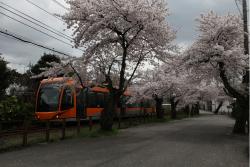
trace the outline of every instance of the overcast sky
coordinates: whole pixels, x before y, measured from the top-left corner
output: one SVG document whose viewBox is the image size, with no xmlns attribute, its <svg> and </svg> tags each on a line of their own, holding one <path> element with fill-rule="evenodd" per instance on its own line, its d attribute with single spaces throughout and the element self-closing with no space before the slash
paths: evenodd
<svg viewBox="0 0 250 167">
<path fill-rule="evenodd" d="M 191 45 L 197 36 L 195 18 L 199 17 L 200 14 L 212 10 L 220 14 L 234 13 L 238 13 L 234 0 L 168 0 L 168 6 L 172 14 L 167 19 L 167 20 L 177 32 L 177 38 L 175 43 L 185 48 Z M 0 34 L 0 51 L 2 57 L 9 62 L 9 67 L 17 69 L 20 72 L 26 71 L 29 64 L 35 64 L 44 52 L 49 53 L 53 52 L 39 48 L 29 44 L 24 43 Z M 7 30 L 33 41 L 66 53 L 75 56 L 80 56 L 82 52 L 43 34 L 12 20 L 1 14 L 3 13 L 29 24 L 28 22 L 12 14 L 1 8 L 0 9 L 0 30 Z M 69 30 L 63 31 L 66 29 L 66 25 L 61 21 L 46 13 L 28 2 L 29 1 L 34 3 L 52 13 L 62 14 L 66 12 L 65 9 L 57 4 L 52 0 L 0 0 L 3 2 L 49 25 L 55 29 L 70 36 L 71 32 Z M 65 0 L 57 0 L 57 1 L 66 6 Z M 5 6 L 0 3 L 0 6 Z"/>
</svg>

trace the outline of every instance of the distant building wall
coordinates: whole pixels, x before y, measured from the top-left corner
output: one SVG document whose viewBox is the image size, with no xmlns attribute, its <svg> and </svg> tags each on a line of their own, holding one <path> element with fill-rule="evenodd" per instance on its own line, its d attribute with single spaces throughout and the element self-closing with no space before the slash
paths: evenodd
<svg viewBox="0 0 250 167">
<path fill-rule="evenodd" d="M 231 113 L 232 111 L 231 104 L 230 106 L 231 102 L 227 100 L 224 100 L 222 105 L 220 109 L 219 108 L 219 113 L 229 113 L 227 112 Z M 212 111 L 215 111 L 219 105 L 220 101 L 212 101 Z"/>
<path fill-rule="evenodd" d="M 216 110 L 220 103 L 220 101 L 217 101 L 214 100 L 210 101 L 201 101 L 200 104 L 200 109 L 203 110 L 213 112 Z M 232 111 L 231 105 L 230 104 L 232 103 L 228 100 L 223 100 L 223 103 L 220 109 L 219 108 L 219 113 L 229 113 L 227 112 L 231 113 Z"/>
<path fill-rule="evenodd" d="M 201 110 L 210 111 L 212 112 L 212 101 L 202 101 L 199 103 L 200 107 Z"/>
</svg>

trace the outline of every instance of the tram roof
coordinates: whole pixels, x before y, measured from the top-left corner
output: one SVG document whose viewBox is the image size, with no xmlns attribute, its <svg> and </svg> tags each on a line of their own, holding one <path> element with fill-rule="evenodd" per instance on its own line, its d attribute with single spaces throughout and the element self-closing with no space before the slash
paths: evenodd
<svg viewBox="0 0 250 167">
<path fill-rule="evenodd" d="M 48 83 L 66 83 L 64 82 L 71 83 L 75 83 L 75 82 L 72 78 L 68 77 L 55 77 L 57 78 L 52 78 L 44 79 L 40 82 L 43 84 Z"/>
<path fill-rule="evenodd" d="M 76 82 L 73 78 L 69 77 L 57 77 L 53 78 L 43 79 L 41 82 L 41 84 L 47 84 L 58 83 L 62 83 L 75 84 Z M 93 91 L 98 92 L 104 92 L 106 93 L 110 91 L 107 88 L 98 86 L 94 86 L 94 87 L 89 88 Z M 127 90 L 124 93 L 124 95 L 129 96 L 131 96 L 131 92 Z M 77 87 L 82 88 L 82 86 L 81 85 L 77 85 Z"/>
</svg>

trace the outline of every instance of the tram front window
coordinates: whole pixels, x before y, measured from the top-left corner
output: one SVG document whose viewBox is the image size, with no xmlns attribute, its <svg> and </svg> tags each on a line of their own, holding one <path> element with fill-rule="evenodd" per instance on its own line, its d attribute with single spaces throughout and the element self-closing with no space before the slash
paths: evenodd
<svg viewBox="0 0 250 167">
<path fill-rule="evenodd" d="M 37 111 L 40 112 L 58 111 L 59 98 L 60 94 L 60 87 L 61 86 L 53 84 L 55 85 L 46 85 L 42 86 L 39 92 L 38 101 Z"/>
</svg>

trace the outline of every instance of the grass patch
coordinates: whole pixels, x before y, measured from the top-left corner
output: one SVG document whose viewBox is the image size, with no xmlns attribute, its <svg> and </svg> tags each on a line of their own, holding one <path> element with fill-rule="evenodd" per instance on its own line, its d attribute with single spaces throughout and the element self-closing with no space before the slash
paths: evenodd
<svg viewBox="0 0 250 167">
<path fill-rule="evenodd" d="M 160 119 L 155 117 L 154 118 L 149 120 L 149 123 L 165 123 L 171 121 L 171 120 L 170 116 L 163 116 L 165 117 Z"/>
<path fill-rule="evenodd" d="M 20 149 L 36 144 L 44 142 L 46 142 L 45 137 L 45 132 L 38 132 L 36 133 L 28 134 L 28 142 L 27 146 L 23 147 L 22 144 L 22 135 L 18 135 L 1 138 L 0 139 L 0 153 L 3 152 L 15 150 Z M 100 125 L 98 124 L 94 124 L 91 131 L 90 131 L 88 126 L 81 127 L 79 135 L 77 135 L 77 129 L 75 128 L 66 128 L 65 135 L 65 139 L 76 138 L 96 138 L 106 136 L 114 136 L 118 134 L 119 133 L 118 124 L 119 123 L 115 122 L 111 131 L 106 131 L 100 130 Z M 166 123 L 172 121 L 169 114 L 163 117 L 165 118 L 160 119 L 156 118 L 156 116 L 151 117 L 147 117 L 144 122 L 144 118 L 134 118 L 126 119 L 121 122 L 121 128 L 127 128 L 144 124 L 153 123 Z M 50 131 L 50 141 L 48 142 L 57 142 L 61 140 L 62 135 L 62 131 L 60 129 L 56 130 Z M 188 117 L 186 114 L 182 113 L 178 113 L 177 116 L 177 120 L 183 119 Z"/>
<path fill-rule="evenodd" d="M 118 134 L 118 129 L 113 129 L 110 131 L 105 131 L 98 129 L 100 130 L 92 131 L 89 135 L 89 137 L 96 137 L 109 136 L 113 136 Z"/>
<path fill-rule="evenodd" d="M 118 134 L 119 130 L 116 128 L 114 128 L 110 131 L 105 131 L 101 130 L 99 125 L 94 125 L 96 126 L 93 126 L 91 131 L 90 132 L 89 128 L 82 128 L 78 137 L 89 137 L 93 138 L 105 136 L 113 136 Z M 115 127 L 115 123 L 114 126 L 112 127 Z"/>
<path fill-rule="evenodd" d="M 176 119 L 179 120 L 190 117 L 184 113 L 180 113 L 182 114 L 178 114 Z"/>
<path fill-rule="evenodd" d="M 10 151 L 16 150 L 31 146 L 35 144 L 46 142 L 45 136 L 45 132 L 36 132 L 38 133 L 34 133 L 28 134 L 28 139 L 27 143 L 29 143 L 25 146 L 26 147 L 22 146 L 22 135 L 8 136 L 9 137 L 0 138 L 0 153 Z M 96 125 L 93 126 L 91 131 L 90 132 L 89 127 L 81 127 L 79 136 L 78 134 L 77 136 L 77 129 L 75 128 L 66 128 L 65 134 L 65 138 L 63 139 L 80 138 L 95 138 L 105 136 L 112 136 L 117 135 L 119 131 L 118 130 L 117 128 L 114 128 L 110 131 L 104 131 L 100 130 L 100 126 L 96 124 Z M 57 142 L 61 140 L 62 136 L 62 131 L 60 130 L 52 130 L 54 131 L 50 131 L 50 138 L 49 142 Z M 115 124 L 114 127 L 116 126 Z"/>
<path fill-rule="evenodd" d="M 22 136 L 18 135 L 17 136 L 9 137 L 0 138 L 0 152 L 10 151 L 16 149 L 20 149 L 22 146 Z"/>
</svg>

